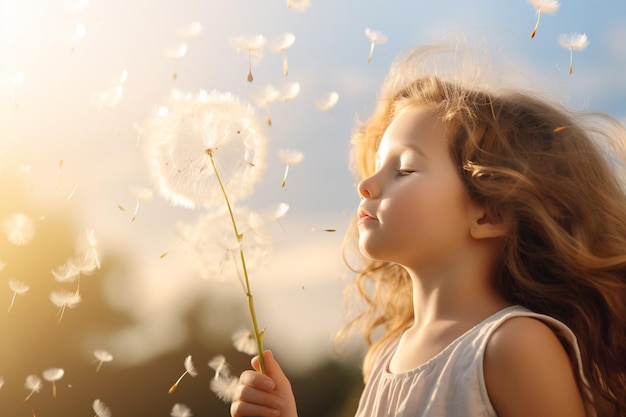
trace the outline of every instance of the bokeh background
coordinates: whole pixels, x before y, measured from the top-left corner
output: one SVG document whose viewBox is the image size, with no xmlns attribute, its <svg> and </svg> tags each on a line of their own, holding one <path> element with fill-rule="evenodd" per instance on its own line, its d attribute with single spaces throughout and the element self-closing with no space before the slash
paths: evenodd
<svg viewBox="0 0 626 417">
<path fill-rule="evenodd" d="M 266 341 L 292 378 L 302 416 L 351 416 L 361 388 L 359 366 L 364 344 L 356 337 L 338 346 L 333 337 L 350 314 L 343 305 L 342 290 L 353 276 L 341 258 L 341 242 L 359 201 L 348 165 L 350 134 L 356 120 L 365 118 L 373 110 L 380 85 L 394 57 L 410 47 L 459 36 L 486 46 L 496 62 L 525 84 L 551 95 L 577 110 L 600 110 L 626 121 L 626 1 L 563 1 L 557 13 L 542 15 L 536 38 L 529 37 L 536 20 L 534 6 L 525 0 L 452 0 L 444 2 L 404 1 L 314 0 L 302 11 L 280 0 L 150 0 L 0 0 L 0 221 L 21 212 L 33 220 L 34 235 L 26 245 L 14 245 L 3 227 L 0 242 L 0 416 L 93 416 L 91 404 L 97 397 L 110 407 L 114 416 L 168 416 L 175 402 L 188 405 L 195 416 L 228 416 L 228 407 L 208 389 L 213 373 L 206 363 L 217 354 L 225 355 L 236 375 L 248 366 L 249 357 L 231 347 L 231 333 L 249 325 L 246 302 L 238 283 L 202 279 L 176 233 L 179 223 L 193 224 L 206 210 L 174 207 L 158 194 L 146 163 L 142 134 L 147 121 L 175 90 L 194 92 L 201 90 L 228 92 L 254 105 L 268 141 L 266 169 L 252 196 L 238 203 L 259 212 L 272 212 L 280 202 L 289 204 L 287 215 L 267 225 L 274 249 L 265 266 L 251 277 L 260 325 L 266 329 Z M 74 286 L 56 281 L 50 271 L 65 263 L 89 229 L 95 234 L 102 267 L 79 281 L 82 301 L 58 320 L 58 309 L 49 299 L 50 292 Z M 231 47 L 230 38 L 263 34 L 270 42 L 288 32 L 295 34 L 295 43 L 286 51 L 290 74 L 283 75 L 282 55 L 267 48 L 253 62 L 254 82 L 247 82 L 248 54 Z M 66 370 L 53 400 L 50 382 L 26 402 L 25 377 L 54 367 Z M 301 87 L 295 99 L 268 104 L 273 126 L 266 126 L 266 109 L 255 100 L 269 84 L 284 93 L 295 82 Z M 573 75 L 568 74 L 569 52 L 556 42 L 560 33 L 587 33 L 590 43 L 584 51 L 574 51 Z M 285 167 L 277 154 L 284 149 L 303 152 L 303 162 L 290 168 L 286 185 L 280 187 Z M 185 376 L 174 394 L 166 391 L 184 371 L 183 360 L 191 354 L 199 376 Z M 371 62 L 366 62 L 371 44 L 364 32 L 366 28 L 386 34 L 388 41 L 375 46 Z M 30 287 L 7 312 L 13 293 L 7 282 L 17 279 Z M 115 358 L 97 371 L 93 350 L 106 349 Z M 340 98 L 331 110 L 319 110 L 315 103 L 334 91 Z M 196 22 L 203 29 L 192 37 L 183 32 Z"/>
</svg>

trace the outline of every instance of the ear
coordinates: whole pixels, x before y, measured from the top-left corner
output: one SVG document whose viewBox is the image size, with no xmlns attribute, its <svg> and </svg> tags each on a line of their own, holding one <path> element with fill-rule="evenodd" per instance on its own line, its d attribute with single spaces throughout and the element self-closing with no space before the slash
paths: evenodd
<svg viewBox="0 0 626 417">
<path fill-rule="evenodd" d="M 475 239 L 487 239 L 503 237 L 510 229 L 510 221 L 508 217 L 498 213 L 494 213 L 490 210 L 480 207 L 476 207 L 470 228 L 470 234 Z"/>
</svg>

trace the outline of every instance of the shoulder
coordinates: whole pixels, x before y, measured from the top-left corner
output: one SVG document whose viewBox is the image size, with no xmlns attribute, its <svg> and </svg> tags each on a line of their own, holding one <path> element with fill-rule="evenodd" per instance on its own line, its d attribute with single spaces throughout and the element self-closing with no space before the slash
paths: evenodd
<svg viewBox="0 0 626 417">
<path fill-rule="evenodd" d="M 553 417 L 564 416 L 572 417 L 585 415 L 583 401 L 578 387 L 575 369 L 565 349 L 556 335 L 548 325 L 538 319 L 531 317 L 512 317 L 502 323 L 493 333 L 487 344 L 483 363 L 485 382 L 490 399 L 499 417 L 536 416 L 549 416 Z"/>
</svg>

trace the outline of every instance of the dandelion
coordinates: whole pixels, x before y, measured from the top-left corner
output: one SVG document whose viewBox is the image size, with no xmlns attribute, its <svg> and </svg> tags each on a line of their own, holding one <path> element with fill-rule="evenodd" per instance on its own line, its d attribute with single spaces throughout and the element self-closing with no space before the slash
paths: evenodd
<svg viewBox="0 0 626 417">
<path fill-rule="evenodd" d="M 171 411 L 171 417 L 189 417 L 193 416 L 190 409 L 185 405 L 180 403 L 176 403 L 173 407 Z"/>
<path fill-rule="evenodd" d="M 236 331 L 233 335 L 232 340 L 233 344 L 237 351 L 250 355 L 254 354 L 256 350 L 254 335 L 251 331 L 244 329 Z"/>
<path fill-rule="evenodd" d="M 386 35 L 381 32 L 375 31 L 369 28 L 365 28 L 365 33 L 366 37 L 370 40 L 370 49 L 367 62 L 370 63 L 371 61 L 375 45 L 376 44 L 381 44 L 387 42 L 388 39 Z"/>
<path fill-rule="evenodd" d="M 266 109 L 267 118 L 267 122 L 268 126 L 272 126 L 272 121 L 269 108 L 269 104 L 270 104 L 276 101 L 280 98 L 280 94 L 278 90 L 271 85 L 267 85 L 261 94 L 256 96 L 255 98 L 258 105 Z"/>
<path fill-rule="evenodd" d="M 324 97 L 316 101 L 316 107 L 321 111 L 329 111 L 329 115 L 331 109 L 336 105 L 339 99 L 339 95 L 336 91 L 332 91 Z"/>
<path fill-rule="evenodd" d="M 95 362 L 99 363 L 98 364 L 96 368 L 96 372 L 98 372 L 104 362 L 109 362 L 113 360 L 113 357 L 108 351 L 100 349 L 98 349 L 93 352 L 95 358 L 96 358 Z"/>
<path fill-rule="evenodd" d="M 286 4 L 287 8 L 289 8 L 298 12 L 303 12 L 307 10 L 310 6 L 310 0 L 286 0 Z"/>
<path fill-rule="evenodd" d="M 573 71 L 573 50 L 581 51 L 585 49 L 588 45 L 588 38 L 586 34 L 573 33 L 571 34 L 561 34 L 558 38 L 558 43 L 563 47 L 569 49 L 570 53 L 570 57 L 569 74 L 571 75 Z"/>
<path fill-rule="evenodd" d="M 178 379 L 170 388 L 168 391 L 169 394 L 173 393 L 184 376 L 187 374 L 191 375 L 193 377 L 197 376 L 198 374 L 193 364 L 191 355 L 188 355 L 185 360 L 184 363 L 185 371 Z"/>
<path fill-rule="evenodd" d="M 257 218 L 253 212 L 241 207 L 233 208 L 233 214 L 238 226 L 238 232 L 242 237 L 238 239 L 232 232 L 230 214 L 227 209 L 216 210 L 198 218 L 196 224 L 181 224 L 177 225 L 177 231 L 198 271 L 203 279 L 226 281 L 236 279 L 245 287 L 243 280 L 243 272 L 237 262 L 240 249 L 244 249 L 246 256 L 246 268 L 248 272 L 254 271 L 261 268 L 272 250 L 271 238 L 262 231 L 262 221 Z"/>
<path fill-rule="evenodd" d="M 289 48 L 294 44 L 295 40 L 295 36 L 292 32 L 287 32 L 276 39 L 271 43 L 270 48 L 276 52 L 280 52 L 282 57 L 283 65 L 283 72 L 286 77 L 288 74 L 288 62 L 287 58 L 286 51 Z"/>
<path fill-rule="evenodd" d="M 230 375 L 229 376 L 212 379 L 210 383 L 210 388 L 222 401 L 227 402 L 232 402 L 234 399 L 236 389 L 240 378 Z"/>
<path fill-rule="evenodd" d="M 53 391 L 53 398 L 56 398 L 56 381 L 60 380 L 64 375 L 64 370 L 61 368 L 51 368 L 44 371 L 43 374 L 44 379 L 52 383 Z"/>
<path fill-rule="evenodd" d="M 266 38 L 262 35 L 255 35 L 250 37 L 242 36 L 234 37 L 230 39 L 230 43 L 233 48 L 235 48 L 238 52 L 242 50 L 247 50 L 248 54 L 249 62 L 249 73 L 247 77 L 248 82 L 253 82 L 252 67 L 252 57 L 253 51 L 255 54 L 255 58 L 260 59 L 261 55 L 261 51 L 267 42 Z"/>
<path fill-rule="evenodd" d="M 170 108 L 165 116 L 154 118 L 146 136 L 148 156 L 160 193 L 174 204 L 192 208 L 199 203 L 208 206 L 222 203 L 223 199 L 220 182 L 228 189 L 231 200 L 246 197 L 252 190 L 252 185 L 258 180 L 261 169 L 266 140 L 261 132 L 252 107 L 228 93 L 224 94 L 216 92 L 208 93 L 202 91 L 196 95 L 178 93 L 172 95 Z M 212 160 L 219 168 L 221 177 L 219 182 L 212 166 Z"/>
<path fill-rule="evenodd" d="M 550 14 L 555 13 L 559 9 L 560 5 L 558 0 L 529 0 L 530 3 L 535 7 L 537 20 L 532 32 L 531 33 L 530 38 L 532 39 L 536 34 L 540 20 L 541 14 L 544 13 Z"/>
<path fill-rule="evenodd" d="M 135 196 L 136 200 L 135 210 L 131 218 L 131 222 L 135 222 L 139 207 L 139 201 L 148 201 L 152 199 L 153 195 L 153 190 L 149 188 L 136 186 L 132 186 L 130 189 L 131 193 Z"/>
<path fill-rule="evenodd" d="M 42 382 L 40 378 L 36 375 L 32 374 L 27 376 L 24 385 L 27 390 L 29 390 L 29 393 L 23 401 L 27 402 L 34 393 L 39 393 L 42 388 Z"/>
<path fill-rule="evenodd" d="M 59 311 L 56 316 L 59 316 L 58 322 L 60 323 L 63 317 L 66 308 L 74 308 L 81 301 L 81 297 L 78 293 L 74 292 L 70 292 L 65 290 L 61 290 L 57 291 L 52 291 L 50 294 L 50 299 L 55 306 L 59 307 Z"/>
<path fill-rule="evenodd" d="M 284 187 L 286 182 L 289 169 L 290 166 L 299 164 L 302 160 L 304 156 L 301 152 L 295 151 L 284 150 L 280 150 L 278 156 L 279 158 L 286 166 L 283 178 L 281 183 L 281 187 Z"/>
<path fill-rule="evenodd" d="M 10 243 L 17 246 L 21 246 L 30 243 L 33 238 L 35 230 L 34 222 L 28 215 L 21 213 L 17 213 L 8 216 L 2 221 L 2 226 L 6 236 Z"/>
<path fill-rule="evenodd" d="M 218 379 L 221 377 L 226 377 L 230 376 L 230 371 L 228 363 L 223 355 L 218 355 L 210 360 L 207 365 L 212 368 L 215 372 L 214 379 Z"/>
<path fill-rule="evenodd" d="M 15 280 L 10 280 L 9 279 L 8 284 L 13 293 L 12 296 L 10 304 L 8 310 L 10 312 L 14 304 L 16 297 L 16 295 L 23 295 L 29 290 L 29 286 L 28 286 L 22 282 Z"/>
<path fill-rule="evenodd" d="M 111 412 L 109 408 L 99 399 L 95 399 L 92 404 L 92 407 L 95 413 L 96 413 L 95 417 L 109 417 L 111 416 Z"/>
<path fill-rule="evenodd" d="M 198 22 L 194 22 L 190 24 L 180 28 L 178 32 L 179 36 L 183 38 L 190 39 L 196 37 L 201 34 L 202 30 L 202 25 Z"/>
</svg>

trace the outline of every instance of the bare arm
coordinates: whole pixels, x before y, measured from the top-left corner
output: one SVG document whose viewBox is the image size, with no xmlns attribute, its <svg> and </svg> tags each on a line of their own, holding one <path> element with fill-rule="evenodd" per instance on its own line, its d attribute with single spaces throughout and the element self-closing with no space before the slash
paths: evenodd
<svg viewBox="0 0 626 417">
<path fill-rule="evenodd" d="M 485 381 L 490 399 L 499 417 L 520 417 L 524 416 L 547 417 L 585 417 L 585 410 L 581 394 L 576 380 L 574 368 L 564 348 L 555 334 L 547 325 L 537 319 L 526 317 L 516 317 L 507 321 L 494 333 L 487 346 L 484 362 Z"/>
<path fill-rule="evenodd" d="M 231 417 L 238 417 L 254 416 L 263 417 L 297 417 L 297 412 L 295 400 L 289 381 L 274 358 L 271 351 L 265 351 L 264 356 L 266 375 L 259 373 L 258 357 L 252 360 L 252 366 L 256 371 L 249 370 L 242 373 L 240 377 L 240 382 L 237 388 L 234 401 L 231 405 Z"/>
</svg>

